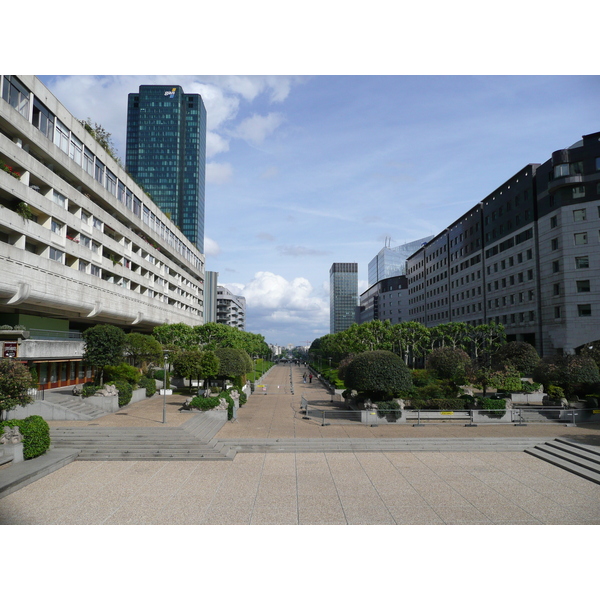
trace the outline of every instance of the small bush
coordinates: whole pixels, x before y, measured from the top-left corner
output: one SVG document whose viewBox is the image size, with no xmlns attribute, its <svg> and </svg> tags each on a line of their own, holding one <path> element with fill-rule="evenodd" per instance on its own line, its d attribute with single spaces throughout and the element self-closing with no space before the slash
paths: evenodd
<svg viewBox="0 0 600 600">
<path fill-rule="evenodd" d="M 547 391 L 548 395 L 551 399 L 555 400 L 559 400 L 565 397 L 565 393 L 562 387 L 554 385 L 549 385 Z"/>
<path fill-rule="evenodd" d="M 118 391 L 118 403 L 120 408 L 130 403 L 132 397 L 133 387 L 129 382 L 125 381 L 116 381 L 114 384 Z"/>
<path fill-rule="evenodd" d="M 50 436 L 48 423 L 40 416 L 33 415 L 20 420 L 16 419 L 0 422 L 1 430 L 5 426 L 13 427 L 18 426 L 21 433 L 24 437 L 23 442 L 23 451 L 24 459 L 28 460 L 42 455 L 50 448 Z"/>
<path fill-rule="evenodd" d="M 209 397 L 207 398 L 199 396 L 195 396 L 190 402 L 190 407 L 198 409 L 204 411 L 210 410 L 219 406 L 220 402 L 219 398 Z"/>
<path fill-rule="evenodd" d="M 128 383 L 132 386 L 137 386 L 142 374 L 137 368 L 122 362 L 120 365 L 114 366 L 106 366 L 104 369 L 104 377 L 106 381 L 124 381 Z"/>
<path fill-rule="evenodd" d="M 400 406 L 397 401 L 393 400 L 388 402 L 377 402 L 377 413 L 380 418 L 385 418 L 389 422 L 396 422 L 400 418 L 402 413 L 400 409 Z"/>
<path fill-rule="evenodd" d="M 139 387 L 146 389 L 146 397 L 152 397 L 156 392 L 156 383 L 155 379 L 143 376 L 138 383 Z"/>
<path fill-rule="evenodd" d="M 165 371 L 161 369 L 159 370 L 155 370 L 153 375 L 155 379 L 164 382 L 164 377 Z M 170 385 L 170 376 L 168 372 L 167 373 L 167 377 L 166 384 L 168 388 Z"/>
<path fill-rule="evenodd" d="M 491 418 L 500 418 L 504 416 L 506 411 L 506 399 L 488 398 L 483 398 L 481 406 L 483 411 L 490 411 L 486 414 Z"/>
<path fill-rule="evenodd" d="M 82 389 L 81 396 L 82 398 L 86 398 L 92 396 L 98 391 L 99 387 L 90 382 L 86 383 L 85 383 Z"/>
</svg>

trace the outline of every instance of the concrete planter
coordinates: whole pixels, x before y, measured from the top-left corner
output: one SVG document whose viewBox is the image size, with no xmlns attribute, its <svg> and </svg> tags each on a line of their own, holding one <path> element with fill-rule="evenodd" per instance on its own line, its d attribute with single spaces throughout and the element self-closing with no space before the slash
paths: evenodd
<svg viewBox="0 0 600 600">
<path fill-rule="evenodd" d="M 420 419 L 426 421 L 434 420 L 435 421 L 458 420 L 463 420 L 470 419 L 470 410 L 451 410 L 445 411 L 423 410 L 419 411 L 415 410 L 408 410 L 406 413 L 406 419 L 417 420 L 420 413 Z"/>
<path fill-rule="evenodd" d="M 370 409 L 368 410 L 361 410 L 361 423 L 369 425 L 394 424 L 406 423 L 406 410 L 399 411 L 400 415 L 398 417 L 398 413 L 394 413 L 393 416 L 379 416 L 377 409 Z"/>
<path fill-rule="evenodd" d="M 542 392 L 536 392 L 529 394 L 515 393 L 511 394 L 511 400 L 513 404 L 528 404 L 543 405 L 543 398 L 545 394 Z"/>
<path fill-rule="evenodd" d="M 114 396 L 94 396 L 96 395 L 85 398 L 80 398 L 85 403 L 96 407 L 107 413 L 113 413 L 119 411 L 118 395 Z"/>
<path fill-rule="evenodd" d="M 132 397 L 129 404 L 131 404 L 142 400 L 146 398 L 146 388 L 139 388 L 132 391 Z"/>
</svg>

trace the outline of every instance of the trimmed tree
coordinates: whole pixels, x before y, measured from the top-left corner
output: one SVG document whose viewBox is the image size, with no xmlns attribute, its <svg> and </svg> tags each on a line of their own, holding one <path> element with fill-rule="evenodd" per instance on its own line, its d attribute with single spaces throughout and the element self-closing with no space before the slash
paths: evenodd
<svg viewBox="0 0 600 600">
<path fill-rule="evenodd" d="M 465 384 L 468 371 L 471 364 L 471 360 L 468 354 L 461 349 L 448 346 L 436 348 L 432 351 L 428 357 L 427 362 L 427 369 L 435 372 L 438 377 L 442 379 L 447 379 L 458 385 Z"/>
<path fill-rule="evenodd" d="M 535 347 L 528 343 L 520 341 L 513 341 L 502 345 L 494 355 L 494 363 L 496 367 L 512 366 L 525 376 L 531 375 L 540 362 L 540 358 Z"/>
<path fill-rule="evenodd" d="M 29 370 L 24 364 L 13 359 L 0 359 L 0 411 L 2 414 L 2 418 L 5 418 L 5 411 L 9 411 L 18 406 L 24 406 L 33 402 L 33 398 L 29 396 L 28 391 L 33 385 L 33 379 Z"/>
<path fill-rule="evenodd" d="M 347 366 L 344 381 L 345 386 L 367 394 L 375 402 L 385 402 L 399 392 L 409 390 L 412 384 L 411 374 L 401 358 L 392 352 L 382 350 L 366 352 L 357 355 L 351 363 Z"/>
<path fill-rule="evenodd" d="M 118 366 L 123 360 L 123 354 L 126 336 L 124 332 L 119 328 L 115 326 L 107 324 L 101 324 L 90 328 L 82 333 L 85 342 L 85 346 L 83 358 L 84 362 L 100 370 L 100 385 L 103 385 L 104 373 L 104 366 Z"/>
<path fill-rule="evenodd" d="M 214 352 L 220 363 L 218 377 L 226 379 L 236 380 L 237 377 L 243 385 L 245 382 L 245 376 L 248 371 L 248 364 L 252 362 L 244 350 L 232 348 L 217 348 Z"/>
<path fill-rule="evenodd" d="M 219 370 L 220 362 L 214 352 L 210 351 L 201 351 L 197 349 L 185 350 L 177 354 L 173 359 L 173 368 L 175 373 L 179 376 L 193 380 L 205 380 L 205 388 L 208 379 L 217 376 Z"/>
<path fill-rule="evenodd" d="M 131 361 L 135 367 L 142 369 L 146 369 L 149 363 L 157 364 L 161 364 L 163 359 L 163 350 L 161 345 L 154 336 L 137 333 L 128 333 L 126 337 L 124 348 L 124 353 Z"/>
</svg>

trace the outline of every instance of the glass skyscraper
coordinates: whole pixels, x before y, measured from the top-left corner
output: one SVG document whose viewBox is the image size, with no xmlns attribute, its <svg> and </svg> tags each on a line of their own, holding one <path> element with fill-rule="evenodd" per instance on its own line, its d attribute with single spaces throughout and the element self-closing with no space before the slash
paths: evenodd
<svg viewBox="0 0 600 600">
<path fill-rule="evenodd" d="M 205 181 L 206 149 L 206 110 L 200 94 L 186 94 L 180 86 L 141 85 L 138 93 L 128 94 L 126 167 L 129 172 L 151 197 L 154 202 L 166 213 L 182 232 L 200 251 L 204 252 Z"/>
<path fill-rule="evenodd" d="M 346 330 L 356 321 L 356 314 L 358 302 L 358 263 L 333 263 L 330 269 L 330 333 L 336 333 Z"/>
</svg>

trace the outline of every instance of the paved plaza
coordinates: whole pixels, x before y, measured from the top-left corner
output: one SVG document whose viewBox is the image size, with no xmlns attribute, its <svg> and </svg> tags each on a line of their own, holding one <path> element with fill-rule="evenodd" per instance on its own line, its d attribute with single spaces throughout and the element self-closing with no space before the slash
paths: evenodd
<svg viewBox="0 0 600 600">
<path fill-rule="evenodd" d="M 232 461 L 76 461 L 0 499 L 0 524 L 108 524 L 317 525 L 366 524 L 389 525 L 493 524 L 516 525 L 548 524 L 583 525 L 600 524 L 600 486 L 522 452 L 389 452 L 384 450 L 375 452 L 298 452 L 238 453 Z M 419 428 L 408 425 L 388 425 L 369 427 L 354 423 L 322 427 L 317 420 L 303 420 L 299 402 L 303 395 L 314 406 L 336 405 L 320 382 L 302 384 L 302 367 L 276 366 L 266 376 L 267 394 L 254 394 L 238 412 L 236 421 L 227 423 L 217 435 L 218 440 L 310 438 L 390 438 L 411 437 L 434 438 L 552 437 L 567 436 L 589 444 L 599 445 L 600 431 L 592 425 L 567 428 L 560 424 L 529 425 L 521 428 L 510 425 L 487 425 L 471 428 L 458 424 L 427 425 Z M 87 422 L 51 422 L 51 426 L 126 427 L 158 427 L 162 426 L 162 398 L 154 397 L 123 408 L 118 413 Z M 177 411 L 183 401 L 179 396 L 168 397 L 167 425 L 181 425 L 191 415 Z"/>
</svg>

